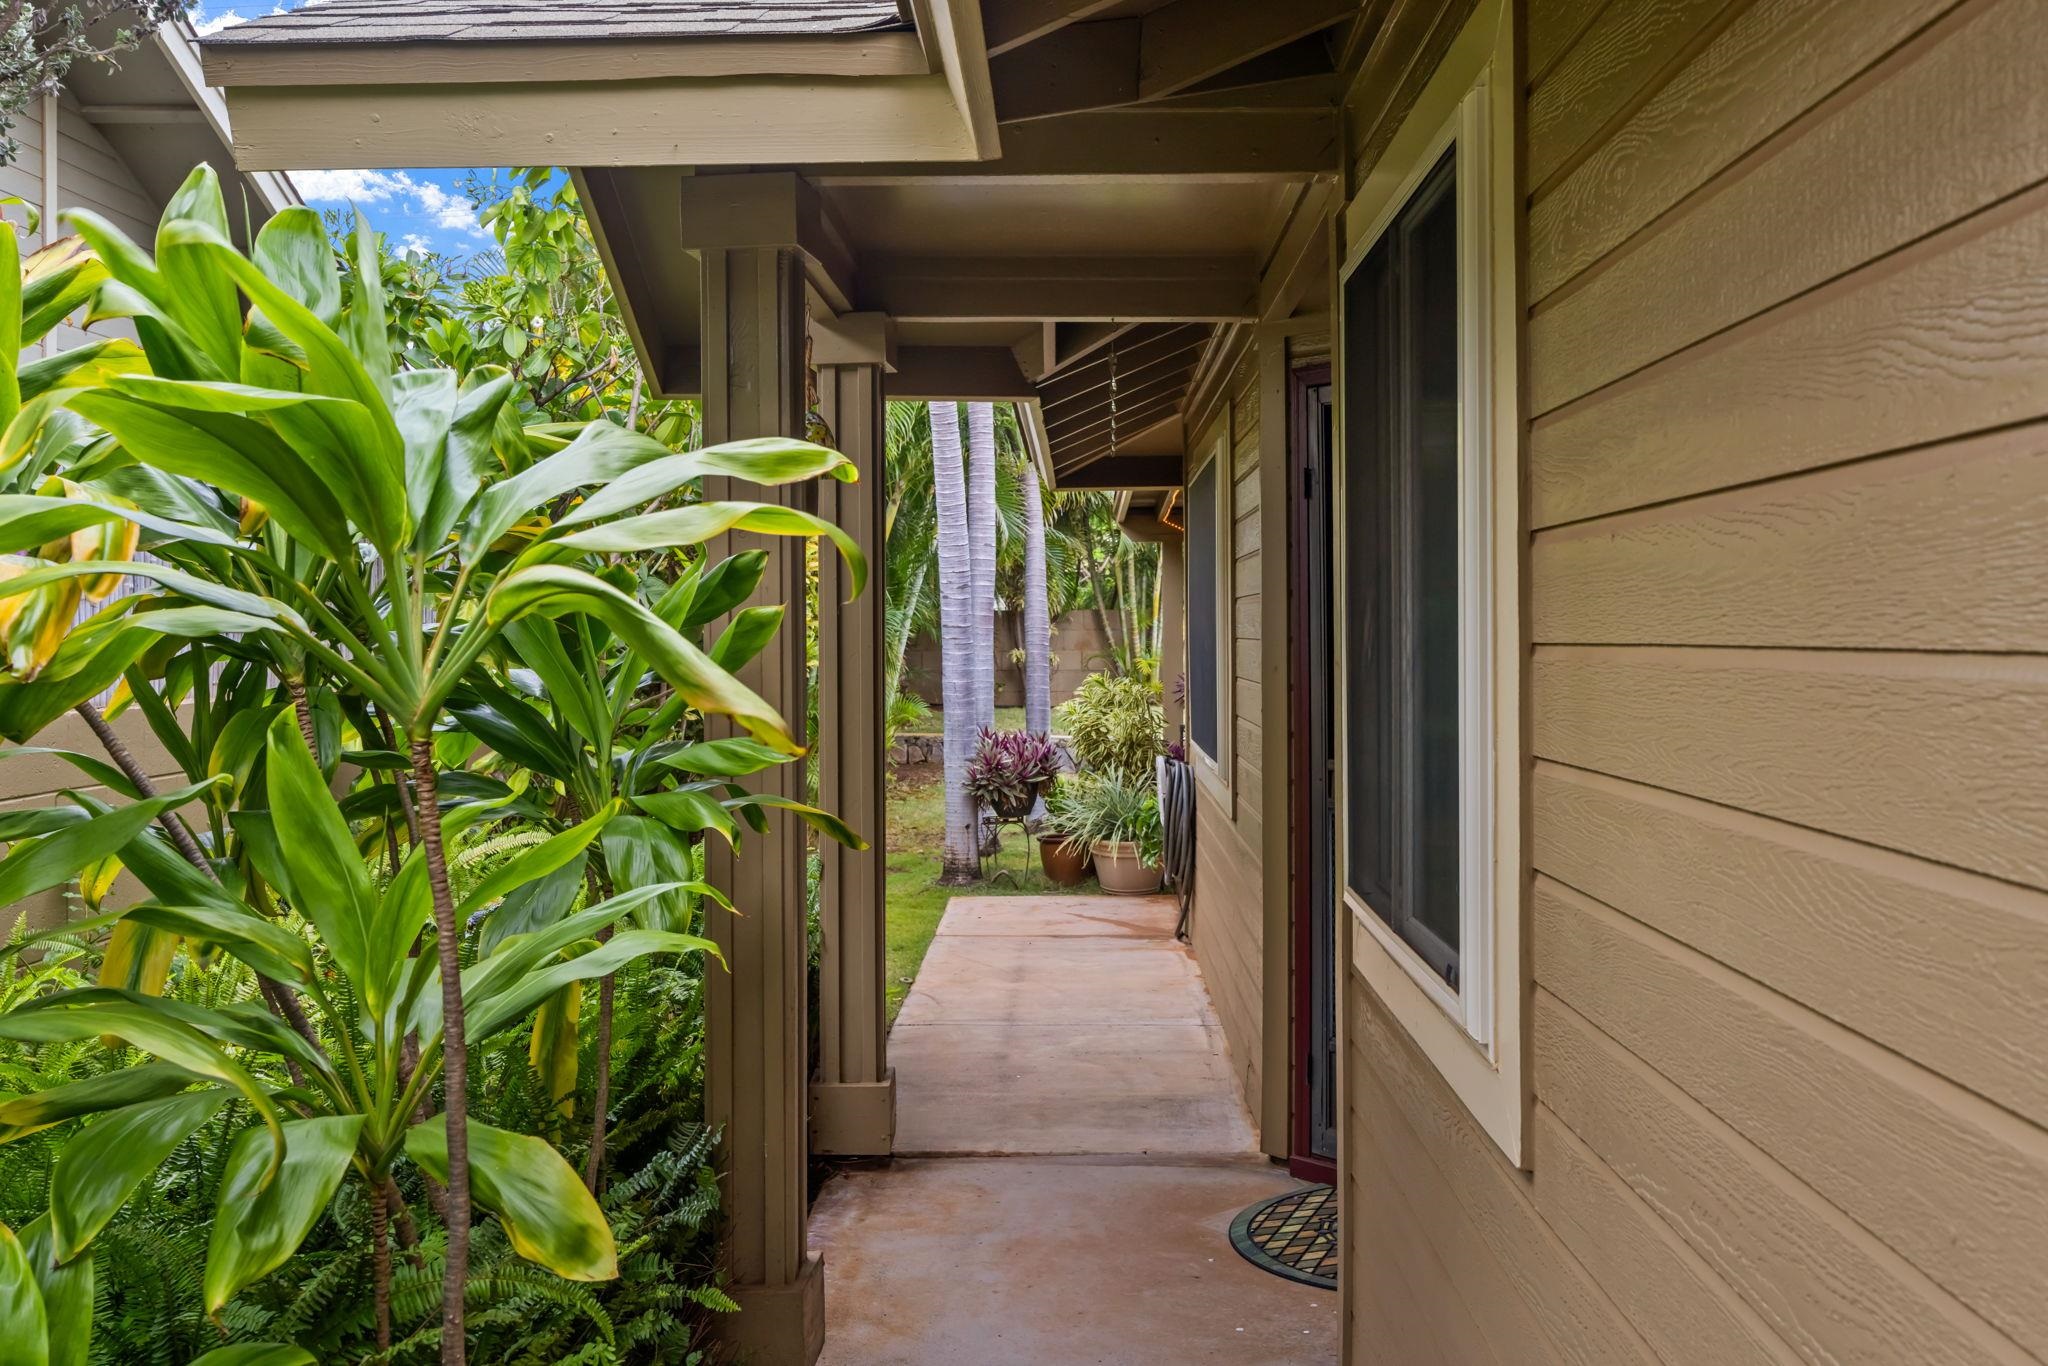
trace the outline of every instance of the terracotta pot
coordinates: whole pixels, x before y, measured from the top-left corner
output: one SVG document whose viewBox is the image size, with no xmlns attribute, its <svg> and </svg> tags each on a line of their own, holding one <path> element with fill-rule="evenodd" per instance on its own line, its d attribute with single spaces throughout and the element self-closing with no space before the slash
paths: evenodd
<svg viewBox="0 0 2048 1366">
<path fill-rule="evenodd" d="M 1039 836 L 1042 869 L 1051 881 L 1060 886 L 1076 886 L 1087 879 L 1092 859 L 1087 849 L 1075 848 L 1070 850 L 1065 847 L 1066 836 L 1060 834 L 1047 834 Z"/>
<path fill-rule="evenodd" d="M 1092 847 L 1097 878 L 1104 892 L 1122 895 L 1144 895 L 1157 893 L 1161 888 L 1162 872 L 1158 864 L 1147 864 L 1141 858 L 1138 845 L 1131 842 L 1110 842 L 1098 841 Z"/>
</svg>

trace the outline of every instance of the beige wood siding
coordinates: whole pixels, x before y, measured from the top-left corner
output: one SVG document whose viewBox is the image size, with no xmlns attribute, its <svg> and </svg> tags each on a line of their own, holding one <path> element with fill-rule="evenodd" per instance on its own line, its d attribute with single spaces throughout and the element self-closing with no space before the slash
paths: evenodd
<svg viewBox="0 0 2048 1366">
<path fill-rule="evenodd" d="M 128 166 L 83 114 L 68 92 L 61 97 L 57 126 L 57 195 L 60 209 L 88 209 L 102 215 L 148 250 L 152 250 L 159 211 Z M 30 251 L 43 245 L 60 227 L 47 210 L 44 145 L 43 102 L 37 98 L 15 117 L 11 135 L 18 146 L 17 160 L 0 168 L 0 197 L 18 197 L 34 208 L 42 220 L 37 233 L 22 236 L 22 246 Z M 101 336 L 133 336 L 133 329 L 123 320 L 98 323 L 90 332 L 63 321 L 32 349 L 41 354 L 55 354 Z M 18 206 L 8 206 L 6 215 L 20 230 L 26 217 Z"/>
<path fill-rule="evenodd" d="M 1355 974 L 1346 1010 L 1348 1356 L 1357 1362 L 2024 1363 L 2048 1353 L 2048 658 L 2048 34 L 2034 0 L 1524 0 L 1529 525 L 1533 1170 L 1513 1172 Z"/>
<path fill-rule="evenodd" d="M 1234 789 L 1227 795 L 1206 778 L 1197 783 L 1197 844 L 1192 943 L 1229 1046 L 1231 1062 L 1267 1150 L 1285 1152 L 1284 1123 L 1263 1123 L 1266 1000 L 1261 781 L 1264 743 L 1260 670 L 1264 649 L 1285 647 L 1261 638 L 1263 511 L 1261 504 L 1258 371 L 1256 347 L 1247 347 L 1224 383 L 1211 412 L 1202 416 L 1192 451 L 1208 451 L 1220 436 L 1230 503 L 1227 554 L 1231 562 L 1229 617 L 1218 628 L 1233 637 L 1230 675 L 1219 678 L 1219 690 L 1229 701 L 1230 770 Z"/>
</svg>

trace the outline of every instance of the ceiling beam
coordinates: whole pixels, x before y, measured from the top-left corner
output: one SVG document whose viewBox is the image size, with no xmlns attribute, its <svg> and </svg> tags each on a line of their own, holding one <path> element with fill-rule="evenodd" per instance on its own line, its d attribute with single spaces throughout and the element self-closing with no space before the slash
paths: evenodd
<svg viewBox="0 0 2048 1366">
<path fill-rule="evenodd" d="M 1122 0 L 982 0 L 982 15 L 987 48 L 991 57 L 998 56 L 1016 47 L 1040 39 L 1068 25 L 1088 19 L 1117 5 Z"/>
<path fill-rule="evenodd" d="M 1167 489 L 1179 487 L 1183 477 L 1183 458 L 1178 455 L 1160 456 L 1121 456 L 1105 457 L 1060 473 L 1056 478 L 1055 488 L 1073 490 L 1111 490 L 1132 488 Z"/>
<path fill-rule="evenodd" d="M 1209 321 L 1249 318 L 1257 303 L 1257 268 L 1239 257 L 910 257 L 868 256 L 860 261 L 857 307 L 907 321 L 959 321 L 1055 319 Z"/>
<path fill-rule="evenodd" d="M 1020 367 L 1012 349 L 999 346 L 936 346 L 900 345 L 895 352 L 895 371 L 884 376 L 884 393 L 893 400 L 952 401 L 1021 401 L 1036 398 L 1036 389 Z"/>
<path fill-rule="evenodd" d="M 992 175 L 1027 180 L 1117 183 L 1149 178 L 1236 183 L 1303 180 L 1336 176 L 1342 146 L 1334 113 L 1320 108 L 1248 111 L 1162 110 L 1141 106 L 1125 110 L 1067 115 L 1004 125 L 1000 159 L 940 164 L 895 160 L 859 166 L 814 162 L 798 168 L 819 185 L 889 185 L 911 180 L 973 184 Z"/>
</svg>

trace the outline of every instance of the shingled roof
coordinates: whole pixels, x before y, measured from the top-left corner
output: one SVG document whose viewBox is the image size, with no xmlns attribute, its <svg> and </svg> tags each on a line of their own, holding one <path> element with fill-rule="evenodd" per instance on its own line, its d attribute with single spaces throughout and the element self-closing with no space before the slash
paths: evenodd
<svg viewBox="0 0 2048 1366">
<path fill-rule="evenodd" d="M 209 46 L 322 43 L 456 42 L 692 38 L 848 34 L 900 27 L 902 23 L 895 0 L 325 0 L 288 13 L 266 16 L 216 32 L 206 40 Z"/>
</svg>

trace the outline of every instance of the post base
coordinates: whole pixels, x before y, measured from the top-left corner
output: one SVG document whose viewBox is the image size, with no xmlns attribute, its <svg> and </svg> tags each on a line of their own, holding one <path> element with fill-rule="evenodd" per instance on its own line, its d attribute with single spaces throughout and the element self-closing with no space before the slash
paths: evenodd
<svg viewBox="0 0 2048 1366">
<path fill-rule="evenodd" d="M 717 1333 L 730 1358 L 747 1366 L 814 1366 L 822 1352 L 825 1336 L 824 1275 L 822 1254 L 810 1251 L 793 1282 L 773 1286 L 734 1284 L 726 1289 L 739 1306 L 739 1313 L 717 1316 Z"/>
<path fill-rule="evenodd" d="M 884 1157 L 892 1154 L 896 1089 L 894 1068 L 889 1068 L 880 1082 L 812 1082 L 810 1089 L 810 1151 L 815 1155 Z"/>
</svg>

